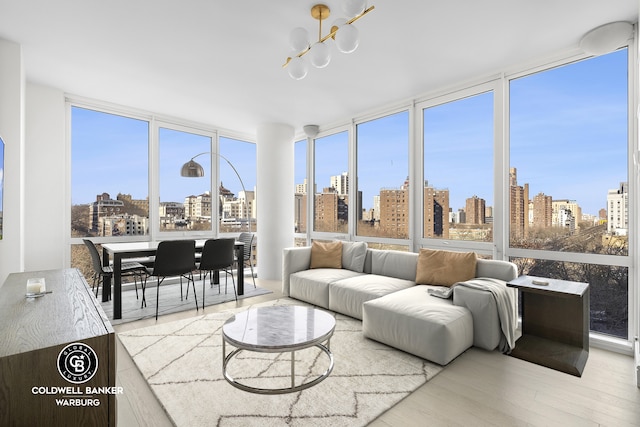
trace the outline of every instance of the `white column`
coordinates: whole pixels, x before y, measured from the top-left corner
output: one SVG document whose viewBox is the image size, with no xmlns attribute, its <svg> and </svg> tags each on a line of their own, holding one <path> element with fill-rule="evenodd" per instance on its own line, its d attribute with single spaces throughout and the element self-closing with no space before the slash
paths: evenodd
<svg viewBox="0 0 640 427">
<path fill-rule="evenodd" d="M 20 272 L 24 270 L 24 152 L 25 78 L 22 60 L 21 45 L 12 42 L 0 39 L 0 95 L 0 135 L 4 141 L 3 196 L 3 236 L 0 242 L 0 286 L 4 281 L 10 272 Z"/>
<path fill-rule="evenodd" d="M 282 272 L 282 253 L 284 248 L 294 246 L 294 128 L 290 125 L 275 123 L 266 123 L 259 126 L 257 130 L 257 220 L 258 228 L 257 249 L 259 278 L 269 280 L 281 280 Z"/>
</svg>

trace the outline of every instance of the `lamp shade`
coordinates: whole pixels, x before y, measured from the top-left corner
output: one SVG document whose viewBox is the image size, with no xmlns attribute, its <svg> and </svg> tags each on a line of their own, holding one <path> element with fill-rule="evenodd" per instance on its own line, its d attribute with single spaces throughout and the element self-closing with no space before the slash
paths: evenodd
<svg viewBox="0 0 640 427">
<path fill-rule="evenodd" d="M 311 63 L 314 67 L 318 68 L 322 68 L 326 67 L 329 63 L 331 58 L 330 51 L 329 47 L 324 43 L 318 42 L 313 45 L 309 53 Z"/>
<path fill-rule="evenodd" d="M 290 47 L 297 53 L 307 49 L 309 46 L 309 34 L 306 29 L 301 27 L 297 27 L 292 30 L 290 34 L 289 39 Z"/>
<path fill-rule="evenodd" d="M 291 60 L 287 68 L 289 74 L 293 79 L 297 80 L 301 80 L 307 75 L 308 69 L 306 62 L 300 57 L 295 56 Z"/>
<path fill-rule="evenodd" d="M 184 164 L 181 169 L 181 177 L 204 177 L 204 170 L 202 166 L 198 163 L 192 159 Z"/>
<path fill-rule="evenodd" d="M 631 36 L 633 32 L 633 25 L 627 22 L 620 21 L 606 24 L 596 28 L 587 33 L 580 41 L 580 47 L 587 53 L 595 55 L 600 55 L 611 52 L 624 45 Z"/>
<path fill-rule="evenodd" d="M 346 53 L 350 53 L 356 50 L 359 44 L 359 32 L 357 28 L 352 24 L 347 24 L 339 27 L 339 28 L 335 36 L 335 42 L 337 47 L 340 52 Z"/>
<path fill-rule="evenodd" d="M 366 0 L 344 0 L 343 5 L 343 10 L 346 15 L 350 18 L 354 17 L 363 13 L 365 9 L 367 4 Z"/>
</svg>

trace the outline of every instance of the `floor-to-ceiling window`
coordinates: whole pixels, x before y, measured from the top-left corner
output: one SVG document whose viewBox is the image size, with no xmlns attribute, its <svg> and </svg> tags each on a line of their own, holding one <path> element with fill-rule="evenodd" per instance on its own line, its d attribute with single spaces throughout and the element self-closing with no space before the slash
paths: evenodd
<svg viewBox="0 0 640 427">
<path fill-rule="evenodd" d="M 628 50 L 622 49 L 615 52 L 512 78 L 509 84 L 509 217 L 509 242 L 511 259 L 518 264 L 520 273 L 589 283 L 591 298 L 591 331 L 628 339 L 629 301 L 629 239 L 636 225 L 631 219 L 630 200 L 633 194 L 629 187 L 628 156 Z"/>
<path fill-rule="evenodd" d="M 294 232 L 297 236 L 295 242 L 297 246 L 304 246 L 307 242 L 306 236 L 302 236 L 307 233 L 308 225 L 308 196 L 309 192 L 308 188 L 307 167 L 307 149 L 308 143 L 307 139 L 303 139 L 294 143 Z"/>
<path fill-rule="evenodd" d="M 356 235 L 363 237 L 371 237 L 385 239 L 398 239 L 409 240 L 410 232 L 409 159 L 409 112 L 406 110 L 360 123 L 356 125 L 357 178 L 356 199 Z M 378 241 L 378 245 L 386 246 Z"/>
<path fill-rule="evenodd" d="M 91 270 L 91 257 L 79 238 L 89 238 L 94 241 L 109 238 L 138 238 L 149 234 L 149 182 L 148 177 L 149 122 L 143 119 L 108 113 L 87 108 L 72 106 L 70 110 L 71 168 L 71 178 L 70 237 L 79 243 L 71 246 L 71 265 L 81 269 L 89 278 Z"/>
<path fill-rule="evenodd" d="M 423 131 L 423 166 L 424 174 L 421 191 L 422 201 L 422 237 L 426 239 L 438 239 L 462 241 L 493 242 L 494 192 L 494 98 L 492 90 L 478 93 L 460 93 L 441 99 L 426 102 L 422 109 Z"/>
<path fill-rule="evenodd" d="M 314 226 L 313 231 L 317 232 L 348 233 L 349 215 L 349 206 L 356 207 L 356 202 L 349 200 L 349 181 L 348 166 L 349 132 L 343 131 L 315 139 L 314 144 L 314 200 Z"/>
<path fill-rule="evenodd" d="M 244 232 L 257 230 L 256 175 L 257 171 L 256 160 L 256 144 L 249 142 L 227 137 L 220 137 L 219 142 L 220 147 L 219 166 L 220 170 L 219 174 L 220 182 L 219 194 L 220 204 L 219 220 L 220 232 Z"/>
<path fill-rule="evenodd" d="M 209 154 L 214 136 L 206 134 L 197 133 L 193 130 L 175 127 L 162 126 L 158 130 L 159 186 L 159 230 L 163 232 L 212 231 L 212 209 L 214 205 L 212 198 L 211 183 L 212 168 Z M 195 161 L 203 168 L 204 175 L 200 177 L 187 177 L 181 176 L 182 165 L 196 155 Z"/>
</svg>

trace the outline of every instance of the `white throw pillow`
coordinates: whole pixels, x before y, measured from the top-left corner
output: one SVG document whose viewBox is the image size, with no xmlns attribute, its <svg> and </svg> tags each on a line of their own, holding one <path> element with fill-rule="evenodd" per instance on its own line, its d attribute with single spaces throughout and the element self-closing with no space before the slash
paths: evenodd
<svg viewBox="0 0 640 427">
<path fill-rule="evenodd" d="M 351 270 L 352 271 L 362 273 L 364 269 L 367 247 L 367 242 L 342 242 L 342 268 Z"/>
</svg>

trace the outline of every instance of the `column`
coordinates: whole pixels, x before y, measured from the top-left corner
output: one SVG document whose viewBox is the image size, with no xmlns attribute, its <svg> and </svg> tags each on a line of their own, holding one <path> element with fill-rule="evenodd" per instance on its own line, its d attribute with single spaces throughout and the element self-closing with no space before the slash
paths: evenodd
<svg viewBox="0 0 640 427">
<path fill-rule="evenodd" d="M 257 220 L 258 228 L 257 249 L 259 278 L 269 280 L 281 280 L 282 272 L 282 253 L 284 248 L 293 246 L 294 222 L 294 128 L 289 125 L 278 123 L 266 123 L 259 126 L 257 132 Z"/>
</svg>

